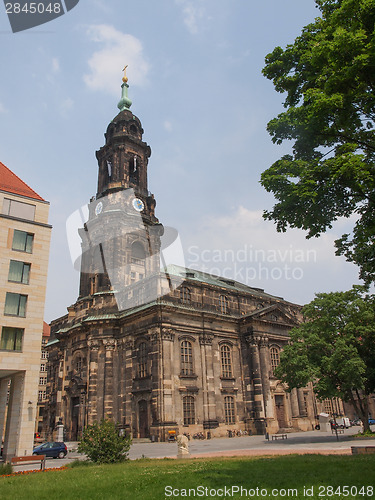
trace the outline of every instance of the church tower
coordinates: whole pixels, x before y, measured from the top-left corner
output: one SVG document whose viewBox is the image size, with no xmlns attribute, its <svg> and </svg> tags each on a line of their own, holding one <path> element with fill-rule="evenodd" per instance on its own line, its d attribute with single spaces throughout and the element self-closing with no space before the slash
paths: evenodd
<svg viewBox="0 0 375 500">
<path fill-rule="evenodd" d="M 129 290 L 129 286 L 142 281 L 150 294 L 154 283 L 150 283 L 150 277 L 156 275 L 159 271 L 160 238 L 163 233 L 163 227 L 155 216 L 156 199 L 148 190 L 147 172 L 149 159 L 151 155 L 151 148 L 142 138 L 144 132 L 140 120 L 130 111 L 131 101 L 128 96 L 128 78 L 124 73 L 121 98 L 118 104 L 120 112 L 110 123 L 105 134 L 105 145 L 96 152 L 98 164 L 98 174 L 97 195 L 91 199 L 89 207 L 89 218 L 80 232 L 82 243 L 81 278 L 80 283 L 80 298 L 111 290 L 115 291 L 118 308 L 125 309 L 145 300 L 145 286 L 137 290 Z"/>
</svg>

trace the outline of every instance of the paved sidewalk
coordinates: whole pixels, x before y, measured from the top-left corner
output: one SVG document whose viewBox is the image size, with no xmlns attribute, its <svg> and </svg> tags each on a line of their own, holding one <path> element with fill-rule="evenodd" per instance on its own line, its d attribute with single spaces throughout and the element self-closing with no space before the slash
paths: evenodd
<svg viewBox="0 0 375 500">
<path fill-rule="evenodd" d="M 351 454 L 351 446 L 375 446 L 375 439 L 356 439 L 352 436 L 359 431 L 359 426 L 345 430 L 345 434 L 340 434 L 337 441 L 336 435 L 329 432 L 313 431 L 288 433 L 287 440 L 267 441 L 264 436 L 246 436 L 230 438 L 216 438 L 208 440 L 189 440 L 189 448 L 192 458 L 246 456 L 267 456 L 295 454 Z M 177 446 L 176 442 L 166 443 L 150 443 L 133 443 L 129 453 L 129 458 L 133 460 L 145 457 L 150 458 L 177 458 Z M 85 457 L 77 452 L 78 442 L 67 442 L 68 454 L 65 459 L 47 459 L 45 467 L 60 467 L 78 459 L 85 459 Z M 30 470 L 36 467 L 24 465 L 16 467 L 16 471 Z"/>
<path fill-rule="evenodd" d="M 219 438 L 208 440 L 189 440 L 189 449 L 192 457 L 237 456 L 251 456 L 317 453 L 322 454 L 351 454 L 351 446 L 375 446 L 375 440 L 367 439 L 356 439 L 351 436 L 359 431 L 359 427 L 354 427 L 339 435 L 337 440 L 336 435 L 329 432 L 314 431 L 289 433 L 287 440 L 267 441 L 264 436 L 247 436 L 231 438 Z M 129 455 L 132 460 L 143 456 L 149 458 L 176 458 L 177 452 L 177 443 L 134 443 L 131 448 Z"/>
</svg>

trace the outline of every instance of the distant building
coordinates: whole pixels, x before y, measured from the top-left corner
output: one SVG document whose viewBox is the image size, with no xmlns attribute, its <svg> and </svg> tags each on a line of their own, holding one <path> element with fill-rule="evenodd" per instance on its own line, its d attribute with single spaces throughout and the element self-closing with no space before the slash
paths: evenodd
<svg viewBox="0 0 375 500">
<path fill-rule="evenodd" d="M 49 204 L 4 165 L 0 162 L 0 434 L 4 442 L 3 458 L 8 459 L 15 455 L 32 454 L 38 397 L 38 389 L 43 321 L 51 227 L 48 223 Z M 9 401 L 7 406 L 8 386 L 9 388 Z"/>
<path fill-rule="evenodd" d="M 142 140 L 143 131 L 141 122 L 129 109 L 131 103 L 127 97 L 127 79 L 123 80 L 120 112 L 108 125 L 105 144 L 96 154 L 99 168 L 97 194 L 91 201 L 80 235 L 82 240 L 81 280 L 78 300 L 68 310 L 68 315 L 51 322 L 51 339 L 49 343 L 48 411 L 46 425 L 51 435 L 59 418 L 63 418 L 67 440 L 79 439 L 85 425 L 104 418 L 113 419 L 126 432 L 137 438 L 149 437 L 164 440 L 175 433 L 210 432 L 212 437 L 228 435 L 233 430 L 260 433 L 292 429 L 311 430 L 315 423 L 316 408 L 311 386 L 287 393 L 285 386 L 274 375 L 274 368 L 278 365 L 280 352 L 289 339 L 289 330 L 301 321 L 301 308 L 283 299 L 232 280 L 173 265 L 161 273 L 159 261 L 162 238 L 165 229 L 155 216 L 155 198 L 148 190 L 147 171 L 151 148 Z"/>
<path fill-rule="evenodd" d="M 35 427 L 35 433 L 41 434 L 43 430 L 43 420 L 47 398 L 46 394 L 47 382 L 47 370 L 48 352 L 46 346 L 49 340 L 50 336 L 50 326 L 45 322 L 43 322 L 43 332 L 41 350 L 39 379 L 38 394 L 37 413 Z"/>
</svg>

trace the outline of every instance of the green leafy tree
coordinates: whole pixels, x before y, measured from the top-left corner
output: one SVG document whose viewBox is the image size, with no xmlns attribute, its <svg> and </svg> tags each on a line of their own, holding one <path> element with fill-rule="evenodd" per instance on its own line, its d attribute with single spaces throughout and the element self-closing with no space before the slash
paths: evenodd
<svg viewBox="0 0 375 500">
<path fill-rule="evenodd" d="M 281 144 L 285 139 L 293 142 L 292 153 L 281 158 L 262 174 L 261 183 L 267 191 L 273 193 L 277 201 L 272 210 L 264 213 L 266 219 L 276 221 L 277 231 L 285 231 L 289 227 L 301 228 L 307 231 L 307 238 L 316 237 L 329 228 L 338 217 L 348 217 L 354 214 L 356 221 L 351 234 L 345 234 L 336 241 L 336 254 L 345 256 L 360 267 L 360 277 L 368 283 L 375 281 L 375 128 L 375 0 L 314 0 L 322 14 L 314 22 L 303 28 L 301 35 L 284 49 L 277 47 L 267 56 L 263 74 L 272 81 L 277 91 L 287 95 L 283 106 L 287 109 L 268 123 L 268 130 L 274 143 Z"/>
<path fill-rule="evenodd" d="M 78 447 L 78 451 L 87 455 L 92 462 L 99 463 L 112 463 L 125 461 L 127 459 L 129 450 L 131 445 L 131 438 L 120 435 L 116 425 L 114 422 L 107 420 L 103 420 L 100 422 L 95 422 L 84 429 L 83 437 Z"/>
<path fill-rule="evenodd" d="M 347 292 L 319 293 L 314 300 L 303 308 L 305 322 L 291 331 L 291 343 L 287 345 L 281 355 L 280 363 L 275 372 L 280 379 L 288 384 L 289 389 L 303 387 L 309 382 L 313 382 L 315 392 L 319 399 L 338 397 L 352 404 L 364 425 L 364 430 L 369 430 L 368 419 L 368 396 L 375 391 L 375 297 L 368 295 L 362 296 L 362 287 L 355 287 Z"/>
</svg>

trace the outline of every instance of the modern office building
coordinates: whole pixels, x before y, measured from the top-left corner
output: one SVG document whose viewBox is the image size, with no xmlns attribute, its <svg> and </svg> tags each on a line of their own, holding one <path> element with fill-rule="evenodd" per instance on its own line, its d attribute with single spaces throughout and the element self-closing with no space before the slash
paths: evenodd
<svg viewBox="0 0 375 500">
<path fill-rule="evenodd" d="M 3 458 L 7 460 L 13 456 L 32 454 L 38 399 L 38 388 L 47 275 L 51 230 L 48 220 L 49 204 L 8 168 L 0 162 L 0 434 L 3 440 Z"/>
</svg>

